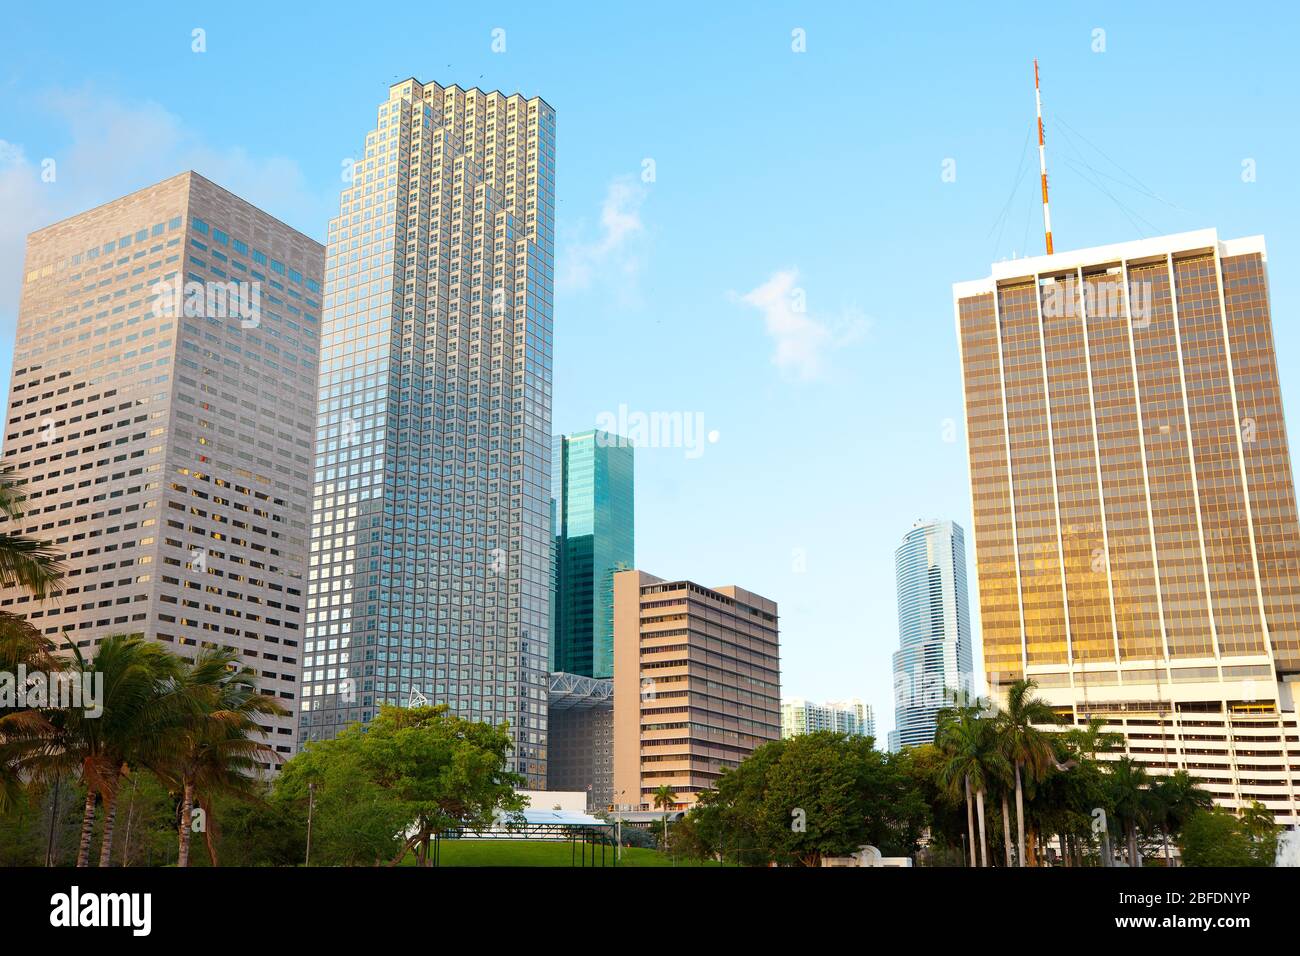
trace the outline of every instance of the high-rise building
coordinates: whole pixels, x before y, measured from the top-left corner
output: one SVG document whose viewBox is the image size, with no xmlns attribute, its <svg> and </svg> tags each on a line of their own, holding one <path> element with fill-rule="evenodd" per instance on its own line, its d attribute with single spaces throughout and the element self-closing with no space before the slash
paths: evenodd
<svg viewBox="0 0 1300 956">
<path fill-rule="evenodd" d="M 906 535 L 895 553 L 900 648 L 893 656 L 895 700 L 895 729 L 889 738 L 891 750 L 933 742 L 939 710 L 952 704 L 954 694 L 963 699 L 973 691 L 973 665 L 966 577 L 964 534 L 960 526 L 950 521 L 918 521 Z"/>
<path fill-rule="evenodd" d="M 553 444 L 552 481 L 555 522 L 555 545 L 553 603 L 552 670 L 598 678 L 611 678 L 613 673 L 613 576 L 616 571 L 634 567 L 634 450 L 631 443 L 602 431 L 589 431 L 566 436 L 556 435 Z"/>
<path fill-rule="evenodd" d="M 736 766 L 757 747 L 780 737 L 779 631 L 776 602 L 734 586 L 711 589 L 686 581 L 667 581 L 634 569 L 615 573 L 614 738 L 614 804 L 638 810 L 653 810 L 655 790 L 667 784 L 677 796 L 677 809 L 690 808 L 703 790 L 712 788 L 724 769 Z"/>
<path fill-rule="evenodd" d="M 858 699 L 817 703 L 801 698 L 789 698 L 781 701 L 781 738 L 786 739 L 798 735 L 827 731 L 853 736 L 875 736 L 875 722 L 872 708 Z"/>
<path fill-rule="evenodd" d="M 954 285 L 955 316 L 962 358 L 985 667 L 994 694 L 1014 679 L 1028 676 L 1071 725 L 1096 717 L 1124 738 L 1123 751 L 1158 774 L 1185 768 L 1226 807 L 1262 802 L 1283 822 L 1297 822 L 1297 731 L 1294 694 L 1300 671 L 1300 534 L 1270 319 L 1265 246 L 1261 237 L 1221 241 L 1213 229 L 994 264 L 989 278 Z"/>
<path fill-rule="evenodd" d="M 555 113 L 543 99 L 407 80 L 392 85 L 342 190 L 339 216 L 329 223 L 302 729 L 302 738 L 331 737 L 349 722 L 370 720 L 381 703 L 444 702 L 460 717 L 510 726 L 515 743 L 512 767 L 537 788 L 545 785 L 550 609 L 550 459 L 554 237 Z"/>
<path fill-rule="evenodd" d="M 323 246 L 191 171 L 44 228 L 29 235 L 14 356 L 4 457 L 26 495 L 26 512 L 13 531 L 53 542 L 67 570 L 61 595 L 35 603 L 19 588 L 0 592 L 0 604 L 60 643 L 72 641 L 88 655 L 110 634 L 139 633 L 189 658 L 204 645 L 234 649 L 259 678 L 261 691 L 278 698 L 290 716 L 264 719 L 272 747 L 285 757 L 293 752 L 302 645 L 323 256 Z"/>
<path fill-rule="evenodd" d="M 602 809 L 613 803 L 613 681 L 557 672 L 552 674 L 550 684 L 548 727 L 549 740 L 547 789 L 551 791 L 581 791 L 587 793 L 587 809 Z"/>
</svg>

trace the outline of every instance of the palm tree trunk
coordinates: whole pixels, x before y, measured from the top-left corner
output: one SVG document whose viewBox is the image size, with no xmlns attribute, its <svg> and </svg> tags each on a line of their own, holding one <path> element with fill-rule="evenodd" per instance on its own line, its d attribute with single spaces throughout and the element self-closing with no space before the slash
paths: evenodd
<svg viewBox="0 0 1300 956">
<path fill-rule="evenodd" d="M 217 833 L 215 817 L 212 815 L 210 801 L 201 796 L 197 799 L 204 812 L 204 840 L 207 848 L 211 866 L 215 868 L 219 867 L 218 857 L 215 840 Z"/>
<path fill-rule="evenodd" d="M 1173 864 L 1170 837 L 1168 828 L 1165 826 L 1161 827 L 1164 845 L 1166 868 L 1172 868 Z"/>
<path fill-rule="evenodd" d="M 180 813 L 178 861 L 177 867 L 188 867 L 191 841 L 191 821 L 193 805 L 194 791 L 193 782 L 186 780 L 183 786 L 183 796 Z"/>
<path fill-rule="evenodd" d="M 1021 771 L 1021 764 L 1017 762 L 1015 768 L 1016 799 L 1018 841 L 1018 865 L 1023 868 L 1026 864 L 1025 857 L 1025 834 L 1023 800 L 1023 791 Z"/>
<path fill-rule="evenodd" d="M 1001 798 L 1001 805 L 1004 839 L 1005 861 L 1007 867 L 1009 868 L 1013 865 L 1012 860 L 1012 845 L 1010 833 L 1010 817 L 1007 792 L 1003 787 Z"/>
<path fill-rule="evenodd" d="M 111 867 L 111 857 L 118 792 L 118 782 L 115 778 L 110 784 L 104 798 L 105 821 L 98 866 L 102 868 Z"/>
<path fill-rule="evenodd" d="M 985 810 L 984 791 L 981 789 L 976 792 L 979 827 L 981 858 L 981 867 L 988 867 L 988 856 L 985 821 Z"/>
<path fill-rule="evenodd" d="M 1138 859 L 1137 836 L 1136 821 L 1131 821 L 1129 825 L 1129 863 L 1130 867 L 1137 867 L 1141 864 Z"/>
<path fill-rule="evenodd" d="M 89 852 L 93 829 L 95 809 L 95 799 L 96 795 L 93 786 L 87 785 L 87 792 L 83 815 L 83 820 L 76 866 L 81 867 L 87 867 L 89 863 Z"/>
<path fill-rule="evenodd" d="M 974 815 L 969 775 L 964 777 L 965 785 L 965 794 L 968 823 L 970 865 L 972 868 L 976 867 L 976 843 Z"/>
</svg>

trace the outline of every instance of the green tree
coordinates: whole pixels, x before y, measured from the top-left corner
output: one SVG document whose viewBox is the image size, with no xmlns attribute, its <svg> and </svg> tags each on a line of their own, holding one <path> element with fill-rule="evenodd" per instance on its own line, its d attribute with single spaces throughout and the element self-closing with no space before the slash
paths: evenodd
<svg viewBox="0 0 1300 956">
<path fill-rule="evenodd" d="M 1107 786 L 1112 805 L 1126 837 L 1129 866 L 1140 866 L 1138 843 L 1139 829 L 1149 821 L 1151 806 L 1149 790 L 1151 781 L 1144 767 L 1127 755 L 1107 764 L 1108 774 Z"/>
<path fill-rule="evenodd" d="M 20 800 L 25 763 L 51 731 L 44 708 L 18 706 L 16 681 L 20 670 L 49 674 L 61 669 L 61 661 L 53 655 L 53 645 L 24 619 L 0 610 L 0 673 L 11 675 L 15 700 L 9 703 L 0 698 L 0 812 Z M 14 533 L 11 528 L 23 515 L 23 497 L 11 468 L 0 469 L 0 588 L 25 590 L 38 601 L 59 593 L 64 569 L 50 543 Z"/>
<path fill-rule="evenodd" d="M 824 857 L 853 854 L 864 844 L 876 845 L 886 852 L 913 852 L 928 809 L 907 775 L 905 764 L 876 751 L 870 738 L 820 732 L 767 743 L 756 750 L 737 767 L 724 772 L 714 790 L 704 792 L 683 822 L 675 844 L 685 852 L 748 864 L 775 862 L 785 865 L 818 866 Z"/>
<path fill-rule="evenodd" d="M 1014 770 L 1015 800 L 1016 805 L 1018 866 L 1026 866 L 1025 841 L 1024 776 L 1034 783 L 1044 780 L 1054 763 L 1054 752 L 1047 734 L 1038 726 L 1054 724 L 1058 721 L 1050 705 L 1032 693 L 1038 686 L 1035 681 L 1020 679 L 1009 686 L 1005 707 L 996 715 L 996 732 L 999 747 Z"/>
<path fill-rule="evenodd" d="M 180 659 L 160 646 L 137 636 L 109 636 L 100 646 L 92 662 L 73 644 L 69 668 L 80 678 L 82 674 L 102 683 L 101 713 L 97 715 L 86 707 L 63 709 L 52 715 L 55 728 L 36 770 L 42 777 L 78 772 L 86 789 L 80 845 L 77 856 L 77 867 L 88 866 L 97 796 L 104 806 L 103 833 L 99 863 L 103 868 L 111 864 L 117 802 L 122 781 L 133 767 L 155 764 L 171 743 L 166 730 L 174 725 Z"/>
<path fill-rule="evenodd" d="M 1166 866 L 1173 866 L 1171 841 L 1176 840 L 1182 829 L 1196 812 L 1208 809 L 1213 805 L 1212 795 L 1199 787 L 1187 771 L 1180 770 L 1172 774 L 1155 778 L 1150 789 L 1150 814 L 1152 821 L 1159 829 L 1164 845 Z"/>
<path fill-rule="evenodd" d="M 389 865 L 396 865 L 415 848 L 423 865 L 429 863 L 429 844 L 434 835 L 453 828 L 486 829 L 498 823 L 512 824 L 524 806 L 524 799 L 514 791 L 524 780 L 507 769 L 512 744 L 508 728 L 460 719 L 441 706 L 402 708 L 385 706 L 368 726 L 353 725 L 333 740 L 314 742 L 283 766 L 278 783 L 283 794 L 305 806 L 309 784 L 316 787 L 312 844 L 315 855 L 318 832 L 353 864 L 389 857 Z"/>
<path fill-rule="evenodd" d="M 257 773 L 261 766 L 278 760 L 274 748 L 265 741 L 259 720 L 264 717 L 288 715 L 273 697 L 259 693 L 255 672 L 239 665 L 239 656 L 233 651 L 211 649 L 200 652 L 193 662 L 185 663 L 177 676 L 176 713 L 168 718 L 167 737 L 169 742 L 155 762 L 155 771 L 180 793 L 178 867 L 189 866 L 193 811 L 197 801 L 202 815 L 204 836 L 212 865 L 218 864 L 215 836 L 218 828 L 213 798 L 217 793 L 231 793 L 253 798 L 257 793 Z"/>
<path fill-rule="evenodd" d="M 654 794 L 654 806 L 663 810 L 663 846 L 665 850 L 668 845 L 668 811 L 677 805 L 678 796 L 670 785 L 665 784 L 658 787 Z"/>
<path fill-rule="evenodd" d="M 1271 813 L 1257 802 L 1239 817 L 1230 810 L 1220 807 L 1195 810 L 1184 826 L 1178 842 L 1184 865 L 1190 867 L 1265 867 L 1273 865 L 1276 849 L 1276 828 Z"/>
<path fill-rule="evenodd" d="M 977 819 L 981 866 L 988 866 L 988 855 L 985 820 L 985 795 L 996 782 L 1009 776 L 1008 760 L 999 745 L 996 722 L 987 715 L 983 702 L 977 701 L 972 705 L 949 708 L 940 712 L 937 723 L 936 745 L 945 758 L 939 770 L 939 781 L 953 797 L 964 792 L 968 807 L 968 819 L 971 841 L 971 865 L 975 866 L 975 824 L 970 819 L 970 805 L 973 797 Z"/>
<path fill-rule="evenodd" d="M 61 580 L 64 572 L 59 553 L 55 551 L 51 543 L 14 533 L 7 527 L 23 517 L 23 496 L 11 468 L 0 469 L 0 588 L 22 588 L 37 599 L 43 599 L 61 590 Z"/>
</svg>

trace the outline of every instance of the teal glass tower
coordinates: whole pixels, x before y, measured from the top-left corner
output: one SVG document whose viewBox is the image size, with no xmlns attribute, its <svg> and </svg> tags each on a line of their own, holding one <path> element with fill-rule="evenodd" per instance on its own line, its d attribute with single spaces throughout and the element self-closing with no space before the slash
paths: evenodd
<svg viewBox="0 0 1300 956">
<path fill-rule="evenodd" d="M 553 630 L 551 669 L 596 678 L 611 678 L 613 673 L 613 573 L 618 570 L 634 568 L 634 449 L 625 439 L 595 430 L 553 438 L 552 483 L 554 538 L 553 581 Z"/>
</svg>

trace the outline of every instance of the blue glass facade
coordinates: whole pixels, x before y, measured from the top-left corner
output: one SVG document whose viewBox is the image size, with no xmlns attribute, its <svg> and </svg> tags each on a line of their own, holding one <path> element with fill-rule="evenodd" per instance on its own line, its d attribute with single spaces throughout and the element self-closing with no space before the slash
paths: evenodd
<svg viewBox="0 0 1300 956">
<path fill-rule="evenodd" d="M 541 99 L 407 81 L 392 86 L 359 160 L 345 170 L 339 217 L 329 225 L 312 540 L 300 739 L 329 737 L 351 722 L 371 720 L 380 704 L 447 703 L 459 716 L 512 727 L 515 767 L 534 786 L 545 786 L 550 610 L 550 442 L 553 304 L 555 115 Z"/>
<path fill-rule="evenodd" d="M 938 711 L 951 703 L 953 693 L 968 694 L 972 691 L 973 667 L 966 576 L 964 534 L 960 526 L 950 521 L 924 521 L 908 532 L 895 554 L 900 648 L 893 656 L 895 703 L 895 730 L 889 737 L 891 749 L 933 743 Z"/>
<path fill-rule="evenodd" d="M 613 572 L 635 567 L 634 512 L 634 448 L 628 443 L 603 431 L 589 431 L 566 436 L 555 436 L 553 441 L 552 486 L 555 536 L 554 543 L 554 620 L 551 669 L 600 679 L 613 676 Z"/>
</svg>

